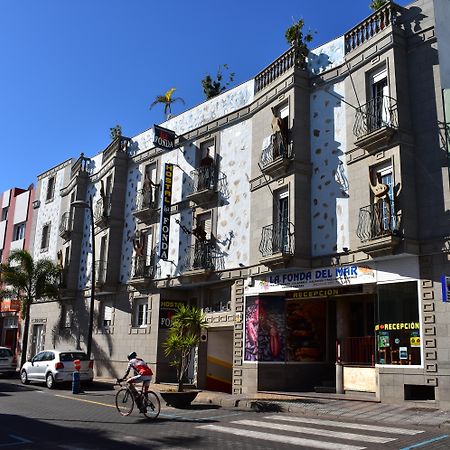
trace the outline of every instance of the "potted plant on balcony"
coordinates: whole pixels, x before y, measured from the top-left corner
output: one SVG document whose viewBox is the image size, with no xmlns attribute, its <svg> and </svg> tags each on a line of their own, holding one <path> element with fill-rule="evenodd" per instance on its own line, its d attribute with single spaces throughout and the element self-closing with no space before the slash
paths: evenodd
<svg viewBox="0 0 450 450">
<path fill-rule="evenodd" d="M 183 381 L 192 358 L 193 352 L 200 342 L 201 331 L 206 327 L 206 322 L 204 316 L 203 311 L 194 306 L 189 306 L 181 305 L 176 313 L 172 316 L 172 324 L 169 330 L 168 335 L 163 345 L 166 356 L 174 357 L 170 365 L 176 368 L 178 388 L 176 392 L 175 391 L 161 392 L 161 395 L 168 405 L 180 408 L 189 406 L 198 394 L 199 390 L 184 390 L 184 383 Z"/>
<path fill-rule="evenodd" d="M 304 23 L 304 19 L 300 19 L 296 22 L 293 22 L 293 25 L 287 28 L 285 32 L 285 36 L 287 43 L 293 47 L 295 51 L 295 62 L 297 66 L 303 67 L 308 53 L 308 49 L 307 44 L 313 40 L 313 36 L 311 32 L 305 34 L 303 31 Z"/>
</svg>

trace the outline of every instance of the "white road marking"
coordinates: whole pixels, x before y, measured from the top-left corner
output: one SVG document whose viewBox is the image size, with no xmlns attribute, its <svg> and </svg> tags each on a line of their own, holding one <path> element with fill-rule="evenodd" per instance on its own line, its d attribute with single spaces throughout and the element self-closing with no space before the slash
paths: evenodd
<svg viewBox="0 0 450 450">
<path fill-rule="evenodd" d="M 350 440 L 384 444 L 396 440 L 395 438 L 390 438 L 366 435 L 343 432 L 336 431 L 320 428 L 303 427 L 294 425 L 288 425 L 249 420 L 232 421 L 233 424 L 240 425 L 259 427 L 276 430 L 301 433 L 306 434 Z"/>
<path fill-rule="evenodd" d="M 318 419 L 303 417 L 299 417 L 275 416 L 266 416 L 265 419 L 286 421 L 291 422 L 313 424 L 327 426 L 331 426 L 341 428 L 348 428 L 368 431 L 372 431 L 388 433 L 394 434 L 409 435 L 414 435 L 419 434 L 425 432 L 422 430 L 416 430 L 393 427 L 388 427 L 371 425 L 354 423 L 342 422 L 327 420 Z"/>
<path fill-rule="evenodd" d="M 365 447 L 343 444 L 339 444 L 291 436 L 275 434 L 244 429 L 214 425 L 213 424 L 196 427 L 198 428 L 240 436 L 241 436 L 288 444 L 301 446 L 309 448 L 316 448 L 330 450 L 335 450 L 339 447 L 339 450 L 363 450 Z"/>
</svg>

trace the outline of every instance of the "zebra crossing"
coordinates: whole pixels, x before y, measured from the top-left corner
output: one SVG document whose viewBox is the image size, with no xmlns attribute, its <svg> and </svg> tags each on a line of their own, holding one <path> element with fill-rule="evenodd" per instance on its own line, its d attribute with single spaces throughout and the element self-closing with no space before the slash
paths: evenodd
<svg viewBox="0 0 450 450">
<path fill-rule="evenodd" d="M 412 437 L 425 431 L 402 428 L 346 422 L 335 421 L 317 418 L 276 415 L 271 415 L 259 420 L 251 420 L 245 419 L 232 421 L 226 425 L 209 424 L 196 427 L 213 432 L 222 433 L 239 437 L 257 439 L 296 446 L 329 450 L 365 450 L 369 443 L 377 448 L 395 441 L 402 437 Z"/>
</svg>

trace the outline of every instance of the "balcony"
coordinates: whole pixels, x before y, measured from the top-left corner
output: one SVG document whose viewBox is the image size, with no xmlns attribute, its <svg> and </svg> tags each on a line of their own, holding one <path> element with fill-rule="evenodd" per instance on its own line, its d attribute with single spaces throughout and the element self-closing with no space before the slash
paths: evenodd
<svg viewBox="0 0 450 450">
<path fill-rule="evenodd" d="M 95 262 L 95 286 L 97 287 L 101 287 L 106 283 L 107 265 L 107 261 L 105 260 L 98 260 L 96 261 Z"/>
<path fill-rule="evenodd" d="M 220 270 L 224 268 L 224 259 L 223 255 L 219 253 L 213 240 L 208 240 L 203 242 L 198 241 L 193 245 L 188 247 L 184 264 L 185 269 L 183 275 L 192 275 L 209 273 L 215 270 Z"/>
<path fill-rule="evenodd" d="M 262 172 L 272 177 L 274 177 L 285 174 L 288 167 L 291 161 L 292 155 L 291 147 L 287 144 L 274 145 L 273 139 L 272 139 L 268 146 L 263 149 L 261 155 L 259 164 Z"/>
<path fill-rule="evenodd" d="M 397 109 L 397 101 L 388 96 L 379 96 L 372 99 L 366 104 L 361 106 L 356 110 L 355 121 L 353 128 L 353 132 L 356 138 L 355 144 L 359 147 L 363 148 L 370 153 L 376 152 L 386 147 L 392 139 L 394 134 L 398 128 Z"/>
<path fill-rule="evenodd" d="M 94 222 L 96 226 L 102 227 L 106 226 L 107 223 L 110 216 L 111 210 L 111 195 L 109 195 L 100 198 L 96 203 L 94 209 Z"/>
<path fill-rule="evenodd" d="M 160 206 L 160 194 L 161 196 L 160 184 L 155 186 L 151 186 L 150 190 L 145 190 L 143 189 L 138 192 L 134 209 L 133 214 L 138 220 L 147 224 L 153 223 L 153 221 L 157 218 L 158 214 L 157 213 Z"/>
<path fill-rule="evenodd" d="M 194 170 L 190 173 L 191 181 L 187 198 L 197 204 L 200 204 L 211 200 L 217 192 L 218 169 L 214 164 L 210 166 L 200 167 Z"/>
<path fill-rule="evenodd" d="M 380 256 L 393 254 L 401 239 L 398 227 L 400 220 L 394 213 L 394 205 L 390 201 L 383 200 L 376 203 L 361 208 L 359 214 L 359 219 L 356 233 L 362 242 L 357 248 L 372 256 Z"/>
<path fill-rule="evenodd" d="M 70 235 L 73 229 L 73 217 L 71 213 L 72 212 L 66 212 L 62 215 L 59 227 L 59 233 L 60 237 L 66 240 L 70 238 Z"/>
<path fill-rule="evenodd" d="M 344 38 L 345 42 L 345 52 L 346 54 L 356 49 L 391 25 L 396 25 L 398 17 L 400 13 L 400 7 L 394 3 L 389 2 L 377 10 L 366 19 L 354 27 L 352 30 L 345 34 Z"/>
<path fill-rule="evenodd" d="M 133 267 L 132 278 L 133 280 L 146 279 L 152 279 L 156 277 L 158 272 L 157 261 L 157 256 L 155 251 L 152 251 L 150 255 L 146 256 L 140 256 L 133 258 Z"/>
<path fill-rule="evenodd" d="M 284 221 L 263 227 L 259 249 L 262 256 L 260 260 L 261 262 L 271 268 L 283 267 L 294 254 L 294 240 L 295 226 L 290 222 Z"/>
</svg>

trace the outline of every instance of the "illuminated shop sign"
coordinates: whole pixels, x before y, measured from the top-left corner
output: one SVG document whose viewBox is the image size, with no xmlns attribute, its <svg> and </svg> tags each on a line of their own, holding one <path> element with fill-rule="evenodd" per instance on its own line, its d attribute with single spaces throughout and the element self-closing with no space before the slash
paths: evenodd
<svg viewBox="0 0 450 450">
<path fill-rule="evenodd" d="M 420 325 L 419 322 L 405 322 L 403 323 L 389 323 L 379 324 L 375 325 L 375 331 L 382 331 L 387 330 L 385 331 L 404 330 L 416 330 L 420 329 Z"/>
<path fill-rule="evenodd" d="M 327 267 L 301 271 L 288 272 L 270 275 L 262 279 L 255 279 L 254 286 L 246 288 L 247 293 L 303 289 L 315 290 L 326 287 L 334 287 L 356 285 L 376 282 L 376 271 L 368 266 L 351 265 L 349 266 Z M 331 294 L 324 294 L 326 296 Z"/>
<path fill-rule="evenodd" d="M 153 144 L 158 147 L 164 149 L 169 150 L 175 148 L 175 138 L 176 136 L 174 131 L 161 127 L 157 125 L 154 125 L 154 137 Z"/>
<path fill-rule="evenodd" d="M 164 170 L 162 196 L 162 203 L 160 221 L 160 232 L 159 253 L 160 259 L 164 260 L 168 259 L 170 233 L 171 196 L 172 198 L 173 170 L 173 164 L 165 163 Z"/>
<path fill-rule="evenodd" d="M 442 301 L 445 302 L 450 302 L 450 276 L 448 276 L 442 275 L 441 279 L 442 287 Z"/>
</svg>

